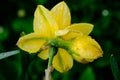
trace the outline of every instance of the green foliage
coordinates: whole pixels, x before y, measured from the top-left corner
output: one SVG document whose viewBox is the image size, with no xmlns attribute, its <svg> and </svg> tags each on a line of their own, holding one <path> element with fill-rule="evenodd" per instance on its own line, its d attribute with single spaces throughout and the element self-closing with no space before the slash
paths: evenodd
<svg viewBox="0 0 120 80">
<path fill-rule="evenodd" d="M 114 76 L 115 80 L 120 80 L 120 73 L 117 62 L 113 55 L 111 55 L 110 60 L 110 61 L 112 72 Z"/>
<path fill-rule="evenodd" d="M 95 75 L 91 67 L 87 67 L 83 72 L 81 75 L 80 79 L 78 80 L 95 80 Z"/>
<path fill-rule="evenodd" d="M 43 4 L 47 3 L 47 0 L 36 0 L 37 4 Z"/>
<path fill-rule="evenodd" d="M 29 33 L 33 31 L 33 27 L 32 29 L 33 23 L 33 18 L 21 19 L 17 18 L 19 19 L 17 19 L 14 21 L 13 22 L 12 26 L 14 31 L 19 32 L 24 31 L 25 33 Z"/>
<path fill-rule="evenodd" d="M 8 30 L 1 26 L 0 27 L 0 41 L 3 41 L 8 38 L 9 33 Z"/>
</svg>

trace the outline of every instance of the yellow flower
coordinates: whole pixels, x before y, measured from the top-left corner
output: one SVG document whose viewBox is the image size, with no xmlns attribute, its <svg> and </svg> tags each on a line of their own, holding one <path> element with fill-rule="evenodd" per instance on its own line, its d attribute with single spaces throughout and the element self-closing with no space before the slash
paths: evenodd
<svg viewBox="0 0 120 80">
<path fill-rule="evenodd" d="M 43 50 L 42 51 L 38 56 L 43 59 L 47 59 L 49 56 L 48 54 L 49 48 L 51 45 L 59 48 L 58 49 L 58 50 L 55 56 L 54 56 L 52 64 L 55 69 L 60 72 L 65 72 L 72 68 L 73 64 L 73 58 L 78 61 L 79 61 L 80 63 L 79 58 L 81 58 L 85 59 L 85 61 L 91 62 L 93 60 L 99 57 L 99 56 L 91 60 L 92 57 L 89 58 L 89 55 L 96 54 L 95 52 L 96 52 L 98 48 L 91 48 L 91 46 L 94 46 L 94 43 L 98 45 L 95 47 L 98 47 L 100 45 L 95 42 L 97 41 L 92 41 L 92 40 L 87 38 L 90 36 L 88 36 L 91 31 L 92 31 L 93 27 L 93 25 L 88 23 L 79 23 L 71 24 L 71 17 L 70 12 L 68 7 L 64 1 L 62 1 L 52 8 L 50 11 L 43 6 L 42 5 L 38 5 L 35 11 L 34 18 L 34 32 L 31 33 L 27 35 L 20 37 L 20 38 L 17 43 L 17 46 L 23 50 L 28 52 L 31 53 L 35 53 L 39 51 L 39 50 Z M 69 46 L 69 44 L 73 45 L 73 47 L 70 46 L 70 51 L 68 50 Z M 81 49 L 80 52 L 76 49 L 78 48 Z M 68 42 L 68 44 L 64 44 L 64 42 Z M 85 52 L 87 57 L 86 58 L 84 54 Z M 74 44 L 78 43 L 78 45 L 77 46 Z M 89 45 L 89 42 L 91 42 L 91 45 Z M 87 52 L 87 53 L 86 53 L 86 49 L 88 49 Z M 87 42 L 88 41 L 86 44 L 85 43 L 86 40 Z M 81 40 L 85 40 L 84 42 Z M 85 36 L 86 38 L 82 37 Z M 89 51 L 90 51 L 91 51 L 90 54 Z M 94 53 L 92 53 L 93 50 Z M 73 43 L 72 41 L 73 39 Z M 89 54 L 87 54 L 88 52 Z M 80 40 L 77 40 L 78 39 Z M 101 48 L 100 49 L 101 51 Z M 89 60 L 90 58 L 90 61 Z"/>
</svg>

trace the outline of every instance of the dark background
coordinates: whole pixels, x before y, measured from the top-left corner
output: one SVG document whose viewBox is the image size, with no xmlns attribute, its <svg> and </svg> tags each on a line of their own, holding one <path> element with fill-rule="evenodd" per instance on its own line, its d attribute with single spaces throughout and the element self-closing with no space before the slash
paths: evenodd
<svg viewBox="0 0 120 80">
<path fill-rule="evenodd" d="M 62 74 L 54 70 L 52 74 L 53 80 L 109 80 L 114 80 L 114 78 L 113 74 L 118 75 L 119 78 L 120 73 L 119 75 L 118 69 L 120 65 L 120 1 L 118 0 L 65 0 L 65 1 L 69 7 L 71 12 L 72 22 L 73 23 L 85 22 L 94 24 L 94 28 L 91 34 L 90 35 L 98 41 L 98 42 L 101 46 L 104 52 L 104 53 L 103 57 L 98 59 L 91 63 L 87 64 L 82 64 L 75 61 L 74 60 L 74 65 L 72 69 L 71 70 L 67 72 Z M 50 9 L 59 2 L 62 0 L 1 0 L 0 3 L 0 53 L 14 50 L 19 49 L 16 45 L 16 43 L 19 38 L 21 33 L 24 32 L 27 34 L 33 31 L 33 24 L 34 12 L 36 8 L 37 5 L 40 4 L 44 5 L 46 8 Z M 44 70 L 46 69 L 47 65 L 47 59 L 46 61 L 42 60 L 33 54 L 31 55 L 23 51 L 22 50 L 19 54 L 0 60 L 0 80 L 43 80 L 44 74 Z M 111 58 L 111 54 L 113 55 Z"/>
</svg>

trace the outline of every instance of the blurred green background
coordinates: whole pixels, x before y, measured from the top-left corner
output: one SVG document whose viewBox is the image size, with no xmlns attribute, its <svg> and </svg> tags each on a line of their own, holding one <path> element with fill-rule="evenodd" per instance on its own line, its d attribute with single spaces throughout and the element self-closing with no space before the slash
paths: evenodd
<svg viewBox="0 0 120 80">
<path fill-rule="evenodd" d="M 54 70 L 52 73 L 53 80 L 109 80 L 115 80 L 115 77 L 117 77 L 116 80 L 120 80 L 120 74 L 119 70 L 120 64 L 120 1 L 118 0 L 65 0 L 65 1 L 68 5 L 71 11 L 72 21 L 72 23 L 83 22 L 91 23 L 95 25 L 94 29 L 90 35 L 98 41 L 102 48 L 104 52 L 104 53 L 103 57 L 98 59 L 91 63 L 87 64 L 82 64 L 75 61 L 74 60 L 74 65 L 72 69 L 66 73 L 62 74 Z M 46 8 L 50 9 L 59 2 L 62 0 L 1 0 L 0 3 L 0 53 L 14 50 L 19 49 L 16 45 L 16 43 L 20 36 L 22 32 L 25 32 L 25 34 L 32 32 L 34 12 L 36 8 L 37 5 L 40 4 L 44 5 Z M 46 61 L 42 60 L 34 54 L 30 55 L 22 50 L 19 54 L 0 60 L 0 80 L 43 80 L 44 76 L 44 70 L 46 69 L 47 65 L 47 59 Z M 112 58 L 111 54 L 113 54 Z"/>
</svg>

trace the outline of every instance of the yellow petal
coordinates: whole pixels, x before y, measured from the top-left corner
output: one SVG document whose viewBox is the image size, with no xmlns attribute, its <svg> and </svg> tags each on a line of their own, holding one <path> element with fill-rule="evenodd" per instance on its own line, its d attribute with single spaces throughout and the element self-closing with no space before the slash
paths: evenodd
<svg viewBox="0 0 120 80">
<path fill-rule="evenodd" d="M 81 35 L 89 35 L 89 34 L 93 29 L 93 25 L 88 23 L 75 23 L 77 24 L 73 24 L 67 27 L 66 30 L 68 30 L 68 33 L 62 36 L 62 38 L 64 38 L 66 40 L 72 39 Z"/>
<path fill-rule="evenodd" d="M 58 71 L 62 73 L 67 71 L 72 68 L 73 64 L 73 60 L 70 54 L 65 50 L 61 48 L 59 48 L 58 51 L 58 53 L 54 56 L 53 61 L 52 63 L 54 68 Z"/>
<path fill-rule="evenodd" d="M 48 49 L 41 51 L 38 55 L 41 59 L 45 60 L 49 58 L 49 47 Z"/>
<path fill-rule="evenodd" d="M 77 61 L 84 64 L 87 63 L 89 62 L 84 59 L 86 58 L 81 57 L 81 55 L 77 53 L 73 53 L 75 54 L 72 54 L 73 58 Z"/>
<path fill-rule="evenodd" d="M 61 36 L 66 34 L 70 31 L 67 29 L 62 29 L 64 30 L 59 30 L 55 32 L 56 36 Z"/>
<path fill-rule="evenodd" d="M 72 49 L 72 51 L 75 53 L 72 54 L 73 58 L 79 62 L 85 63 L 86 62 L 91 62 L 96 59 L 100 57 L 102 57 L 103 52 L 99 44 L 93 39 L 89 36 L 83 36 L 81 37 L 76 38 L 73 42 Z"/>
<path fill-rule="evenodd" d="M 43 33 L 45 36 L 50 37 L 55 37 L 55 31 L 59 30 L 58 29 L 58 27 L 56 21 L 55 21 L 50 13 L 50 11 L 46 9 L 46 8 L 41 5 L 38 5 L 34 15 L 34 31 L 36 32 Z"/>
<path fill-rule="evenodd" d="M 81 34 L 85 35 L 89 35 L 90 33 L 93 29 L 93 25 L 88 23 L 75 23 L 77 24 L 73 24 L 68 27 L 68 29 L 72 32 L 80 33 Z"/>
<path fill-rule="evenodd" d="M 64 1 L 63 1 L 59 3 L 51 9 L 51 12 L 54 17 L 56 21 L 59 26 L 59 28 L 60 30 L 65 28 L 66 27 L 71 24 L 71 18 L 70 11 L 67 5 Z"/>
<path fill-rule="evenodd" d="M 44 38 L 40 38 L 40 34 L 36 33 L 30 33 L 30 34 L 20 37 L 17 43 L 17 46 L 23 50 L 26 51 L 30 53 L 34 53 L 38 51 L 39 51 L 39 50 L 41 47 L 45 42 Z"/>
<path fill-rule="evenodd" d="M 63 39 L 66 40 L 70 40 L 75 38 L 79 36 L 81 36 L 81 34 L 73 32 L 68 32 L 67 34 L 63 35 L 62 36 Z"/>
</svg>

